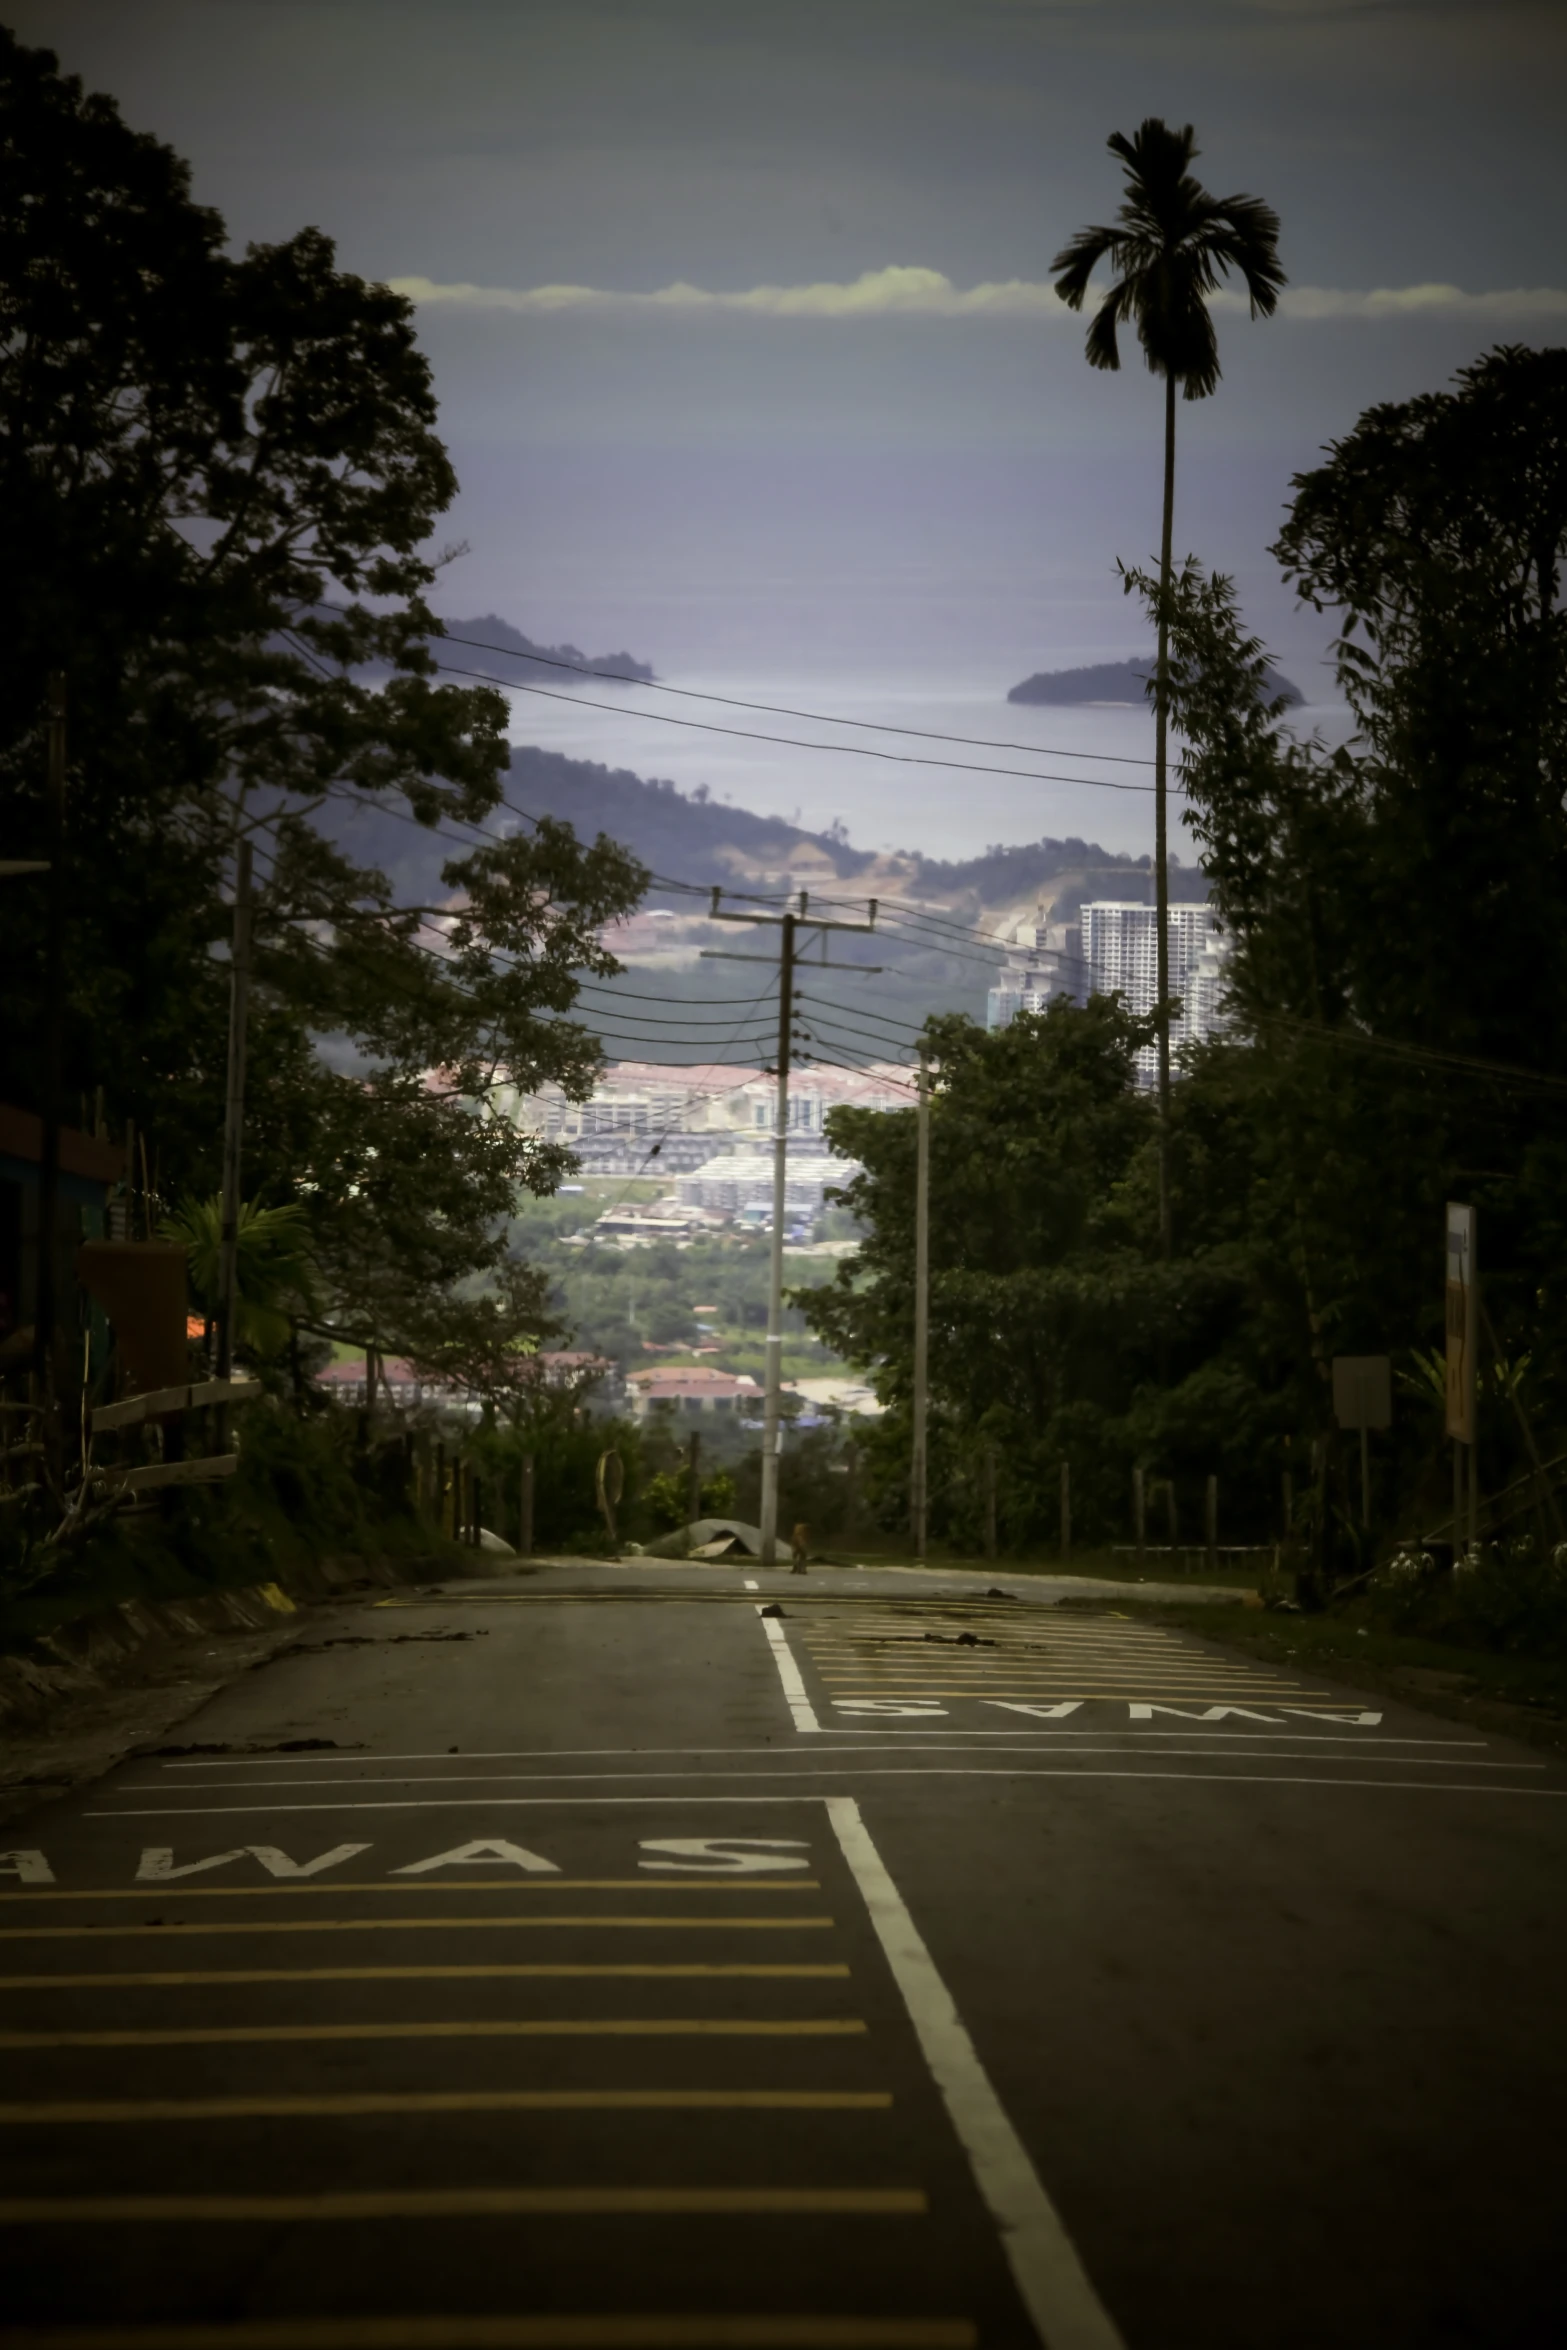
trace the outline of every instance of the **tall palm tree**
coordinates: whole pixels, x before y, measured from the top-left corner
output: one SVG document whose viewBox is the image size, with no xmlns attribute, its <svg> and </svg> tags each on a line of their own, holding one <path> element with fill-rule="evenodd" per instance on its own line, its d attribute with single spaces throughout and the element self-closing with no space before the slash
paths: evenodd
<svg viewBox="0 0 1567 2350">
<path fill-rule="evenodd" d="M 1165 381 L 1164 475 L 1156 695 L 1156 887 L 1159 1090 L 1159 1213 L 1162 1252 L 1170 1255 L 1168 940 L 1167 810 L 1168 654 L 1177 384 L 1188 401 L 1209 397 L 1220 380 L 1218 343 L 1207 299 L 1233 270 L 1245 281 L 1252 317 L 1273 315 L 1285 275 L 1277 257 L 1278 216 L 1265 202 L 1247 195 L 1213 198 L 1189 170 L 1198 153 L 1192 125 L 1173 132 L 1161 118 L 1149 117 L 1130 140 L 1118 132 L 1106 142 L 1125 167 L 1126 193 L 1114 225 L 1082 229 L 1050 264 L 1059 296 L 1075 311 L 1083 306 L 1095 267 L 1106 261 L 1117 276 L 1090 323 L 1085 352 L 1092 367 L 1119 370 L 1118 326 L 1135 324 L 1147 367 Z"/>
</svg>

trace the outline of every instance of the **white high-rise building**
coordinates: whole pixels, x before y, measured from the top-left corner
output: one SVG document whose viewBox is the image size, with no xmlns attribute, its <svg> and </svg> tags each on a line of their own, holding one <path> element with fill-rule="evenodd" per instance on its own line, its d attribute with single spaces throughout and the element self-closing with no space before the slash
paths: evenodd
<svg viewBox="0 0 1567 2350">
<path fill-rule="evenodd" d="M 1171 1024 L 1171 1053 L 1185 1043 L 1205 1041 L 1223 1031 L 1224 966 L 1230 946 L 1212 905 L 1184 903 L 1168 907 L 1168 988 L 1181 999 L 1182 1012 Z M 1082 950 L 1087 987 L 1097 993 L 1120 992 L 1131 1010 L 1144 1015 L 1152 1010 L 1157 996 L 1157 909 L 1146 904 L 1096 902 L 1081 907 Z M 1157 1076 L 1157 1047 L 1151 1044 L 1136 1055 L 1140 1082 L 1152 1084 Z"/>
</svg>

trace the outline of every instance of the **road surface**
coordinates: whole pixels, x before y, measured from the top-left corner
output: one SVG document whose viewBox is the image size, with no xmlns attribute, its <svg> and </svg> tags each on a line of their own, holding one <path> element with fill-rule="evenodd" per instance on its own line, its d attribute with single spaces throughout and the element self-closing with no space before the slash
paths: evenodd
<svg viewBox="0 0 1567 2350">
<path fill-rule="evenodd" d="M 0 2342 L 72 2350 L 960 2350 L 1409 2349 L 1567 2340 L 1562 2227 L 1567 2103 L 1567 1772 L 1525 1749 L 1236 1655 L 1119 1610 L 1055 1607 L 1050 1585 L 872 1572 L 781 1574 L 651 1564 L 543 1568 L 315 1615 L 295 1646 L 202 1707 L 167 1747 L 8 1827 L 0 1872 Z"/>
</svg>

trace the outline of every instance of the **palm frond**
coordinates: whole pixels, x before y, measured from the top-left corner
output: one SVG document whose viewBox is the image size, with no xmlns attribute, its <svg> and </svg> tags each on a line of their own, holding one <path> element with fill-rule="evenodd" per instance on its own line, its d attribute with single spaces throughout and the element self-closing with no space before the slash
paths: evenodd
<svg viewBox="0 0 1567 2350">
<path fill-rule="evenodd" d="M 1079 232 L 1056 256 L 1050 265 L 1051 274 L 1055 277 L 1057 295 L 1073 309 L 1081 309 L 1093 271 L 1116 244 L 1118 231 L 1108 227 L 1092 226 Z"/>
<path fill-rule="evenodd" d="M 1134 323 L 1150 371 L 1179 381 L 1188 400 L 1208 397 L 1220 382 L 1219 344 L 1208 300 L 1233 273 L 1245 283 L 1252 316 L 1272 316 L 1286 276 L 1277 256 L 1278 215 L 1261 199 L 1243 195 L 1214 198 L 1189 170 L 1198 153 L 1192 125 L 1177 130 L 1151 116 L 1130 137 L 1116 132 L 1107 143 L 1126 168 L 1126 190 L 1114 226 L 1083 229 L 1051 263 L 1059 294 L 1074 310 L 1084 306 L 1094 269 L 1107 262 L 1118 279 L 1092 319 L 1084 347 L 1090 364 L 1105 370 L 1119 367 L 1118 326 Z"/>
</svg>

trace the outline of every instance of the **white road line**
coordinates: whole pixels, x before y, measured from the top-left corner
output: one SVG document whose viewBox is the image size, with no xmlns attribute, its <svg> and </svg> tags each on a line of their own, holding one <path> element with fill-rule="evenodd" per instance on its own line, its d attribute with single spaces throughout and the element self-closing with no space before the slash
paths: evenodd
<svg viewBox="0 0 1567 2350">
<path fill-rule="evenodd" d="M 257 1762 L 284 1769 L 373 1767 L 400 1762 L 450 1759 L 444 1751 L 379 1754 L 352 1752 L 287 1756 L 258 1753 L 237 1756 L 163 1761 L 166 1773 L 242 1770 Z M 683 1755 L 687 1756 L 771 1754 L 772 1747 L 707 1748 L 698 1746 L 579 1749 L 479 1750 L 457 1759 L 468 1763 L 518 1759 L 573 1759 Z M 850 1729 L 841 1725 L 825 1725 L 824 1735 L 862 1740 L 880 1735 L 901 1740 L 949 1738 L 1035 1740 L 1105 1737 L 1106 1728 L 1040 1731 L 963 1729 L 901 1732 Z M 1414 1738 L 1378 1732 L 1340 1739 L 1313 1737 L 1311 1744 L 1432 1746 L 1482 1749 L 1491 1743 L 1487 1739 Z M 1161 1730 L 1158 1736 L 1229 1744 L 1240 1737 L 1257 1738 L 1257 1734 L 1206 1728 L 1181 1732 Z M 1149 1733 L 1128 1729 L 1121 1734 L 1142 1743 Z M 1325 1714 L 1317 1718 L 1329 1723 L 1335 1717 Z"/>
<path fill-rule="evenodd" d="M 1519 1797 L 1565 1798 L 1567 1787 L 1456 1784 L 1436 1781 L 1407 1782 L 1267 1773 L 1083 1769 L 1067 1767 L 1006 1769 L 916 1765 L 855 1770 L 856 1778 L 967 1777 L 1100 1781 L 1143 1781 L 1244 1786 L 1270 1786 Z M 667 1793 L 513 1797 L 470 1795 L 459 1798 L 422 1798 L 368 1801 L 343 1799 L 314 1803 L 157 1807 L 81 1813 L 82 1818 L 100 1820 L 235 1815 L 398 1810 L 535 1808 L 553 1806 L 714 1802 L 736 1804 L 818 1800 L 810 1796 L 672 1791 Z M 730 1786 L 753 1780 L 758 1787 L 778 1779 L 832 1778 L 837 1772 L 812 1768 L 723 1775 Z"/>
<path fill-rule="evenodd" d="M 757 1612 L 769 1641 L 785 1698 L 797 1732 L 818 1733 L 822 1727 L 812 1706 L 800 1672 L 779 1621 L 765 1616 L 760 1605 Z"/>
<path fill-rule="evenodd" d="M 1019 2292 L 1046 2350 L 1124 2350 L 1123 2338 L 1101 2302 L 1023 2143 L 1012 2126 L 933 1960 L 863 1823 L 858 1804 L 848 1796 L 827 1799 L 828 1815 L 908 2010 L 920 2046 L 972 2168 L 975 2181 L 996 2225 Z"/>
<path fill-rule="evenodd" d="M 644 1766 L 620 1772 L 448 1773 L 421 1779 L 405 1773 L 382 1778 L 368 1777 L 353 1784 L 369 1787 L 380 1785 L 404 1787 L 411 1784 L 474 1786 L 626 1779 L 644 1780 L 650 1776 L 688 1777 L 690 1772 L 649 1773 Z M 1215 1751 L 1231 1751 L 1253 1760 L 1270 1751 L 1285 1760 L 1309 1760 L 1318 1748 L 1329 1743 L 1348 1744 L 1352 1741 L 1326 1741 L 1282 1730 L 1276 1740 L 1254 1733 L 1236 1733 Z M 1386 1756 L 1387 1763 L 1426 1768 L 1484 1768 L 1496 1771 L 1544 1771 L 1545 1761 L 1483 1761 L 1468 1754 L 1450 1759 L 1444 1756 Z M 1126 1744 L 1129 1733 L 1109 1734 L 1120 1742 L 1082 1745 L 1077 1753 L 1184 1754 L 1185 1748 L 1156 1742 Z M 228 1783 L 229 1791 L 324 1787 L 335 1783 L 329 1780 L 259 1778 Z M 126 1795 L 164 1792 L 156 1783 L 133 1784 L 115 1792 Z M 1016 1740 L 1009 1751 L 1032 1753 L 1035 1747 Z M 1365 1760 L 1379 1759 L 1363 1745 L 1358 1751 Z M 1166 1735 L 1156 1731 L 1154 1741 Z"/>
</svg>

